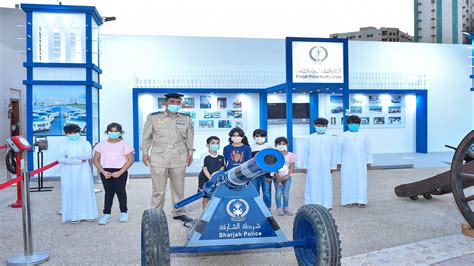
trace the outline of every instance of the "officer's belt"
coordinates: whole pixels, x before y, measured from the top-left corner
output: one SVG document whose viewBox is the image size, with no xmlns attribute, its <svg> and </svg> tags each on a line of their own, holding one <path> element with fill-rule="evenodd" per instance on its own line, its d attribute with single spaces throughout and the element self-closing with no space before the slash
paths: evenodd
<svg viewBox="0 0 474 266">
<path fill-rule="evenodd" d="M 153 142 L 153 147 L 160 146 L 158 147 L 167 149 L 165 148 L 172 150 L 174 149 L 186 147 L 185 143 L 181 142 L 179 142 L 172 144 L 161 143 L 157 142 Z"/>
</svg>

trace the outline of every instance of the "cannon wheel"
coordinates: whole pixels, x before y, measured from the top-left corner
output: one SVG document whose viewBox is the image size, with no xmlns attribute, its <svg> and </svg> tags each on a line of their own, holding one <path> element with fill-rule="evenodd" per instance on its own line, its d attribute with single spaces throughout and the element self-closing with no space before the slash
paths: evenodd
<svg viewBox="0 0 474 266">
<path fill-rule="evenodd" d="M 328 210 L 322 206 L 314 204 L 309 204 L 299 208 L 294 219 L 293 232 L 293 240 L 299 240 L 304 239 L 307 237 L 314 237 L 316 242 L 313 246 L 309 247 L 306 246 L 294 248 L 296 257 L 299 265 L 340 265 L 341 251 L 339 236 L 335 222 Z"/>
<path fill-rule="evenodd" d="M 141 247 L 142 265 L 170 265 L 170 250 L 169 235 L 167 221 L 164 210 L 154 208 L 144 211 L 142 218 L 141 231 Z"/>
<path fill-rule="evenodd" d="M 451 183 L 454 197 L 458 208 L 466 220 L 473 229 L 474 227 L 474 214 L 469 204 L 470 201 L 474 200 L 474 195 L 467 196 L 464 194 L 464 190 L 462 182 L 462 178 L 474 179 L 474 174 L 467 173 L 463 172 L 463 162 L 466 155 L 472 158 L 474 155 L 470 148 L 473 143 L 474 145 L 474 130 L 464 137 L 464 138 L 459 145 L 454 155 L 451 166 Z"/>
</svg>

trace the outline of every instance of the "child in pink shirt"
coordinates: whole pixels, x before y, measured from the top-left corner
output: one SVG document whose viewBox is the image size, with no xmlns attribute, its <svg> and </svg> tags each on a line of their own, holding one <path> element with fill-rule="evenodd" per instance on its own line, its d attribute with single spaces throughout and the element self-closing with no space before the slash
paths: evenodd
<svg viewBox="0 0 474 266">
<path fill-rule="evenodd" d="M 115 194 L 117 194 L 120 210 L 121 212 L 119 222 L 128 222 L 126 185 L 127 181 L 129 167 L 133 164 L 134 158 L 133 159 L 134 149 L 122 139 L 122 126 L 117 123 L 112 123 L 107 126 L 106 134 L 108 134 L 108 138 L 104 141 L 101 142 L 94 147 L 95 153 L 93 161 L 100 174 L 105 193 L 103 216 L 98 221 L 99 225 L 104 225 L 111 221 L 111 208 Z"/>
<path fill-rule="evenodd" d="M 277 215 L 294 215 L 289 209 L 289 195 L 291 184 L 291 177 L 294 172 L 294 166 L 297 159 L 296 154 L 287 151 L 288 141 L 285 137 L 279 137 L 275 139 L 275 145 L 278 150 L 283 154 L 285 159 L 285 163 L 279 171 L 274 174 L 275 183 L 275 200 Z M 280 201 L 283 197 L 283 203 Z"/>
</svg>

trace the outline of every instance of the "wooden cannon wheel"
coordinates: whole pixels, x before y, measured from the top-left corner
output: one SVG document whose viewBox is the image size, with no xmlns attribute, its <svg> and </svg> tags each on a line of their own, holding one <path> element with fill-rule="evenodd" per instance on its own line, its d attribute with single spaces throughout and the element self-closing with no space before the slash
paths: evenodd
<svg viewBox="0 0 474 266">
<path fill-rule="evenodd" d="M 471 147 L 474 143 L 474 130 L 467 134 L 464 138 L 459 145 L 454 155 L 451 165 L 451 183 L 454 197 L 458 208 L 466 220 L 473 229 L 474 227 L 474 214 L 469 203 L 474 200 L 474 195 L 470 195 L 466 196 L 464 191 L 462 179 L 467 179 L 474 180 L 474 174 L 464 172 L 463 169 L 464 163 L 464 159 L 466 155 L 474 159 L 474 153 L 471 149 Z"/>
</svg>

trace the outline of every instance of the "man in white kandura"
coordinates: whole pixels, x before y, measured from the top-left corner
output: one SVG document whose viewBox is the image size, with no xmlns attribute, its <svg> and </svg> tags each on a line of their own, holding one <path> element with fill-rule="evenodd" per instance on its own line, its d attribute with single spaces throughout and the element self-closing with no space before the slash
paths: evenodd
<svg viewBox="0 0 474 266">
<path fill-rule="evenodd" d="M 306 182 L 304 198 L 305 204 L 318 204 L 323 206 L 328 209 L 332 209 L 332 190 L 332 177 L 331 173 L 336 170 L 338 153 L 337 144 L 335 138 L 325 133 L 328 124 L 328 120 L 324 118 L 317 118 L 314 122 L 316 133 L 310 135 L 306 140 L 304 155 L 302 156 L 303 160 L 303 168 L 306 173 Z"/>
<path fill-rule="evenodd" d="M 367 137 L 358 132 L 361 120 L 357 115 L 350 115 L 347 120 L 349 131 L 343 133 L 340 145 L 341 151 L 340 161 L 338 164 L 338 168 L 340 168 L 342 163 L 341 174 L 341 205 L 348 207 L 357 206 L 363 209 L 366 205 L 368 200 L 367 191 L 367 176 L 368 170 L 373 162 L 370 143 Z"/>
<path fill-rule="evenodd" d="M 92 221 L 98 218 L 98 213 L 94 189 L 93 178 L 89 161 L 92 157 L 92 151 L 91 144 L 87 141 L 81 138 L 80 134 L 81 128 L 75 124 L 69 124 L 64 127 L 64 131 L 67 138 L 66 142 L 59 149 L 58 159 L 61 170 L 61 198 L 62 222 L 78 223 L 82 220 Z"/>
</svg>

